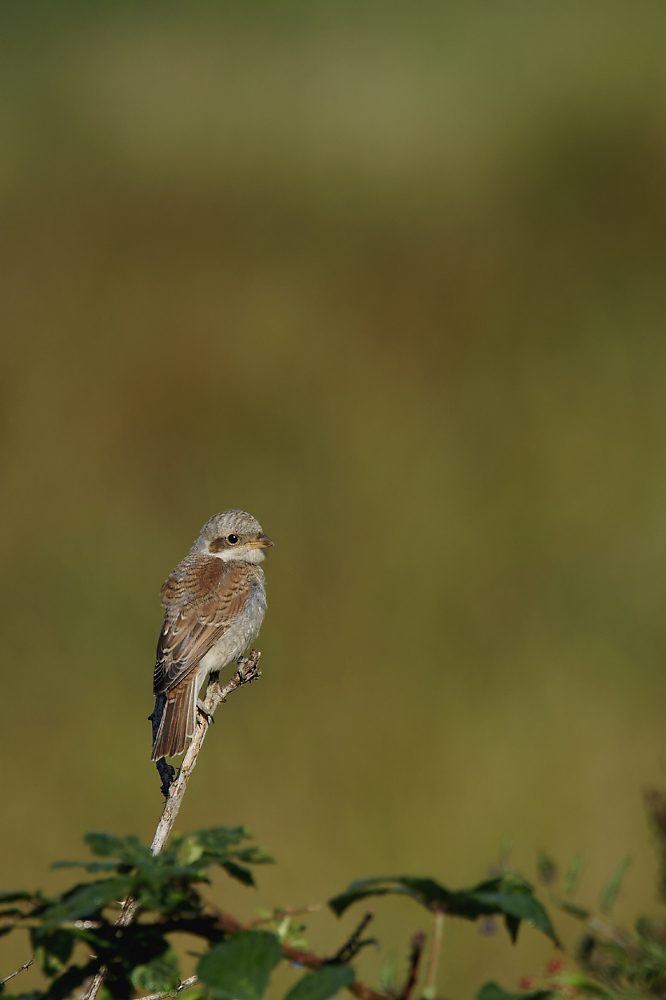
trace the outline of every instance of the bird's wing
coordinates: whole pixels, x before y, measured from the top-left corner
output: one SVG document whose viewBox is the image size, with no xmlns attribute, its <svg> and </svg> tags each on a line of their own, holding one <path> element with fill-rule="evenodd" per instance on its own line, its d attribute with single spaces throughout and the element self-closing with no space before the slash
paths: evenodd
<svg viewBox="0 0 666 1000">
<path fill-rule="evenodd" d="M 203 657 L 227 630 L 233 618 L 244 606 L 253 582 L 252 567 L 242 563 L 228 562 L 215 558 L 195 561 L 186 559 L 175 569 L 162 588 L 163 602 L 167 608 L 162 631 L 158 641 L 154 680 L 154 693 L 171 690 L 193 670 Z"/>
</svg>

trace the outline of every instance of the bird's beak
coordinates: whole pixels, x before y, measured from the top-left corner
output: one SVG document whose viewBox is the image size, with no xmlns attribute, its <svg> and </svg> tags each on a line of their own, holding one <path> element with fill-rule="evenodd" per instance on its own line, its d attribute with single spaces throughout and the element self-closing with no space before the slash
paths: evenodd
<svg viewBox="0 0 666 1000">
<path fill-rule="evenodd" d="M 273 541 L 267 536 L 265 534 L 261 533 L 250 543 L 251 547 L 263 548 L 270 547 L 274 545 Z"/>
</svg>

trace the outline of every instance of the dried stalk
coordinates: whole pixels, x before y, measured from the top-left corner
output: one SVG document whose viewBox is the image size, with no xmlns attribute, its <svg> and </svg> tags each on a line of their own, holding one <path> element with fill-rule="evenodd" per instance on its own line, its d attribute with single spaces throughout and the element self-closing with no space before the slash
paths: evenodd
<svg viewBox="0 0 666 1000">
<path fill-rule="evenodd" d="M 424 1000 L 434 1000 L 437 992 L 436 987 L 436 980 L 442 939 L 445 913 L 439 909 L 435 911 L 433 933 L 428 959 L 427 971 L 423 991 L 423 996 Z"/>
</svg>

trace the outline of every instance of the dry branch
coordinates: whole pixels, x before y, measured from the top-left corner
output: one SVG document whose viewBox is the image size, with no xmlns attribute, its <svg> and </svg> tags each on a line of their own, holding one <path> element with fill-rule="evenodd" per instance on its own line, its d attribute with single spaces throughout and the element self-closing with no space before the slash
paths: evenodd
<svg viewBox="0 0 666 1000">
<path fill-rule="evenodd" d="M 423 992 L 424 1000 L 433 1000 L 436 995 L 436 980 L 443 933 L 444 920 L 445 914 L 443 910 L 437 909 L 434 915 L 434 925 Z"/>
</svg>

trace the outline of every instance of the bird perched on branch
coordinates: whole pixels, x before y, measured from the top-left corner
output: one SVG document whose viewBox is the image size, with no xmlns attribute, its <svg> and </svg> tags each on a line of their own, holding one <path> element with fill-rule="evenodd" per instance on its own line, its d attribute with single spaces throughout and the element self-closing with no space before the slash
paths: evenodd
<svg viewBox="0 0 666 1000">
<path fill-rule="evenodd" d="M 204 526 L 189 553 L 172 572 L 162 587 L 162 602 L 166 609 L 163 626 L 158 642 L 153 688 L 156 696 L 163 695 L 165 700 L 161 720 L 153 743 L 152 760 L 182 754 L 187 738 L 194 735 L 198 692 L 207 676 L 237 659 L 258 634 L 266 609 L 264 573 L 258 564 L 265 558 L 265 548 L 273 544 L 254 517 L 243 511 L 231 510 L 213 516 Z"/>
</svg>

